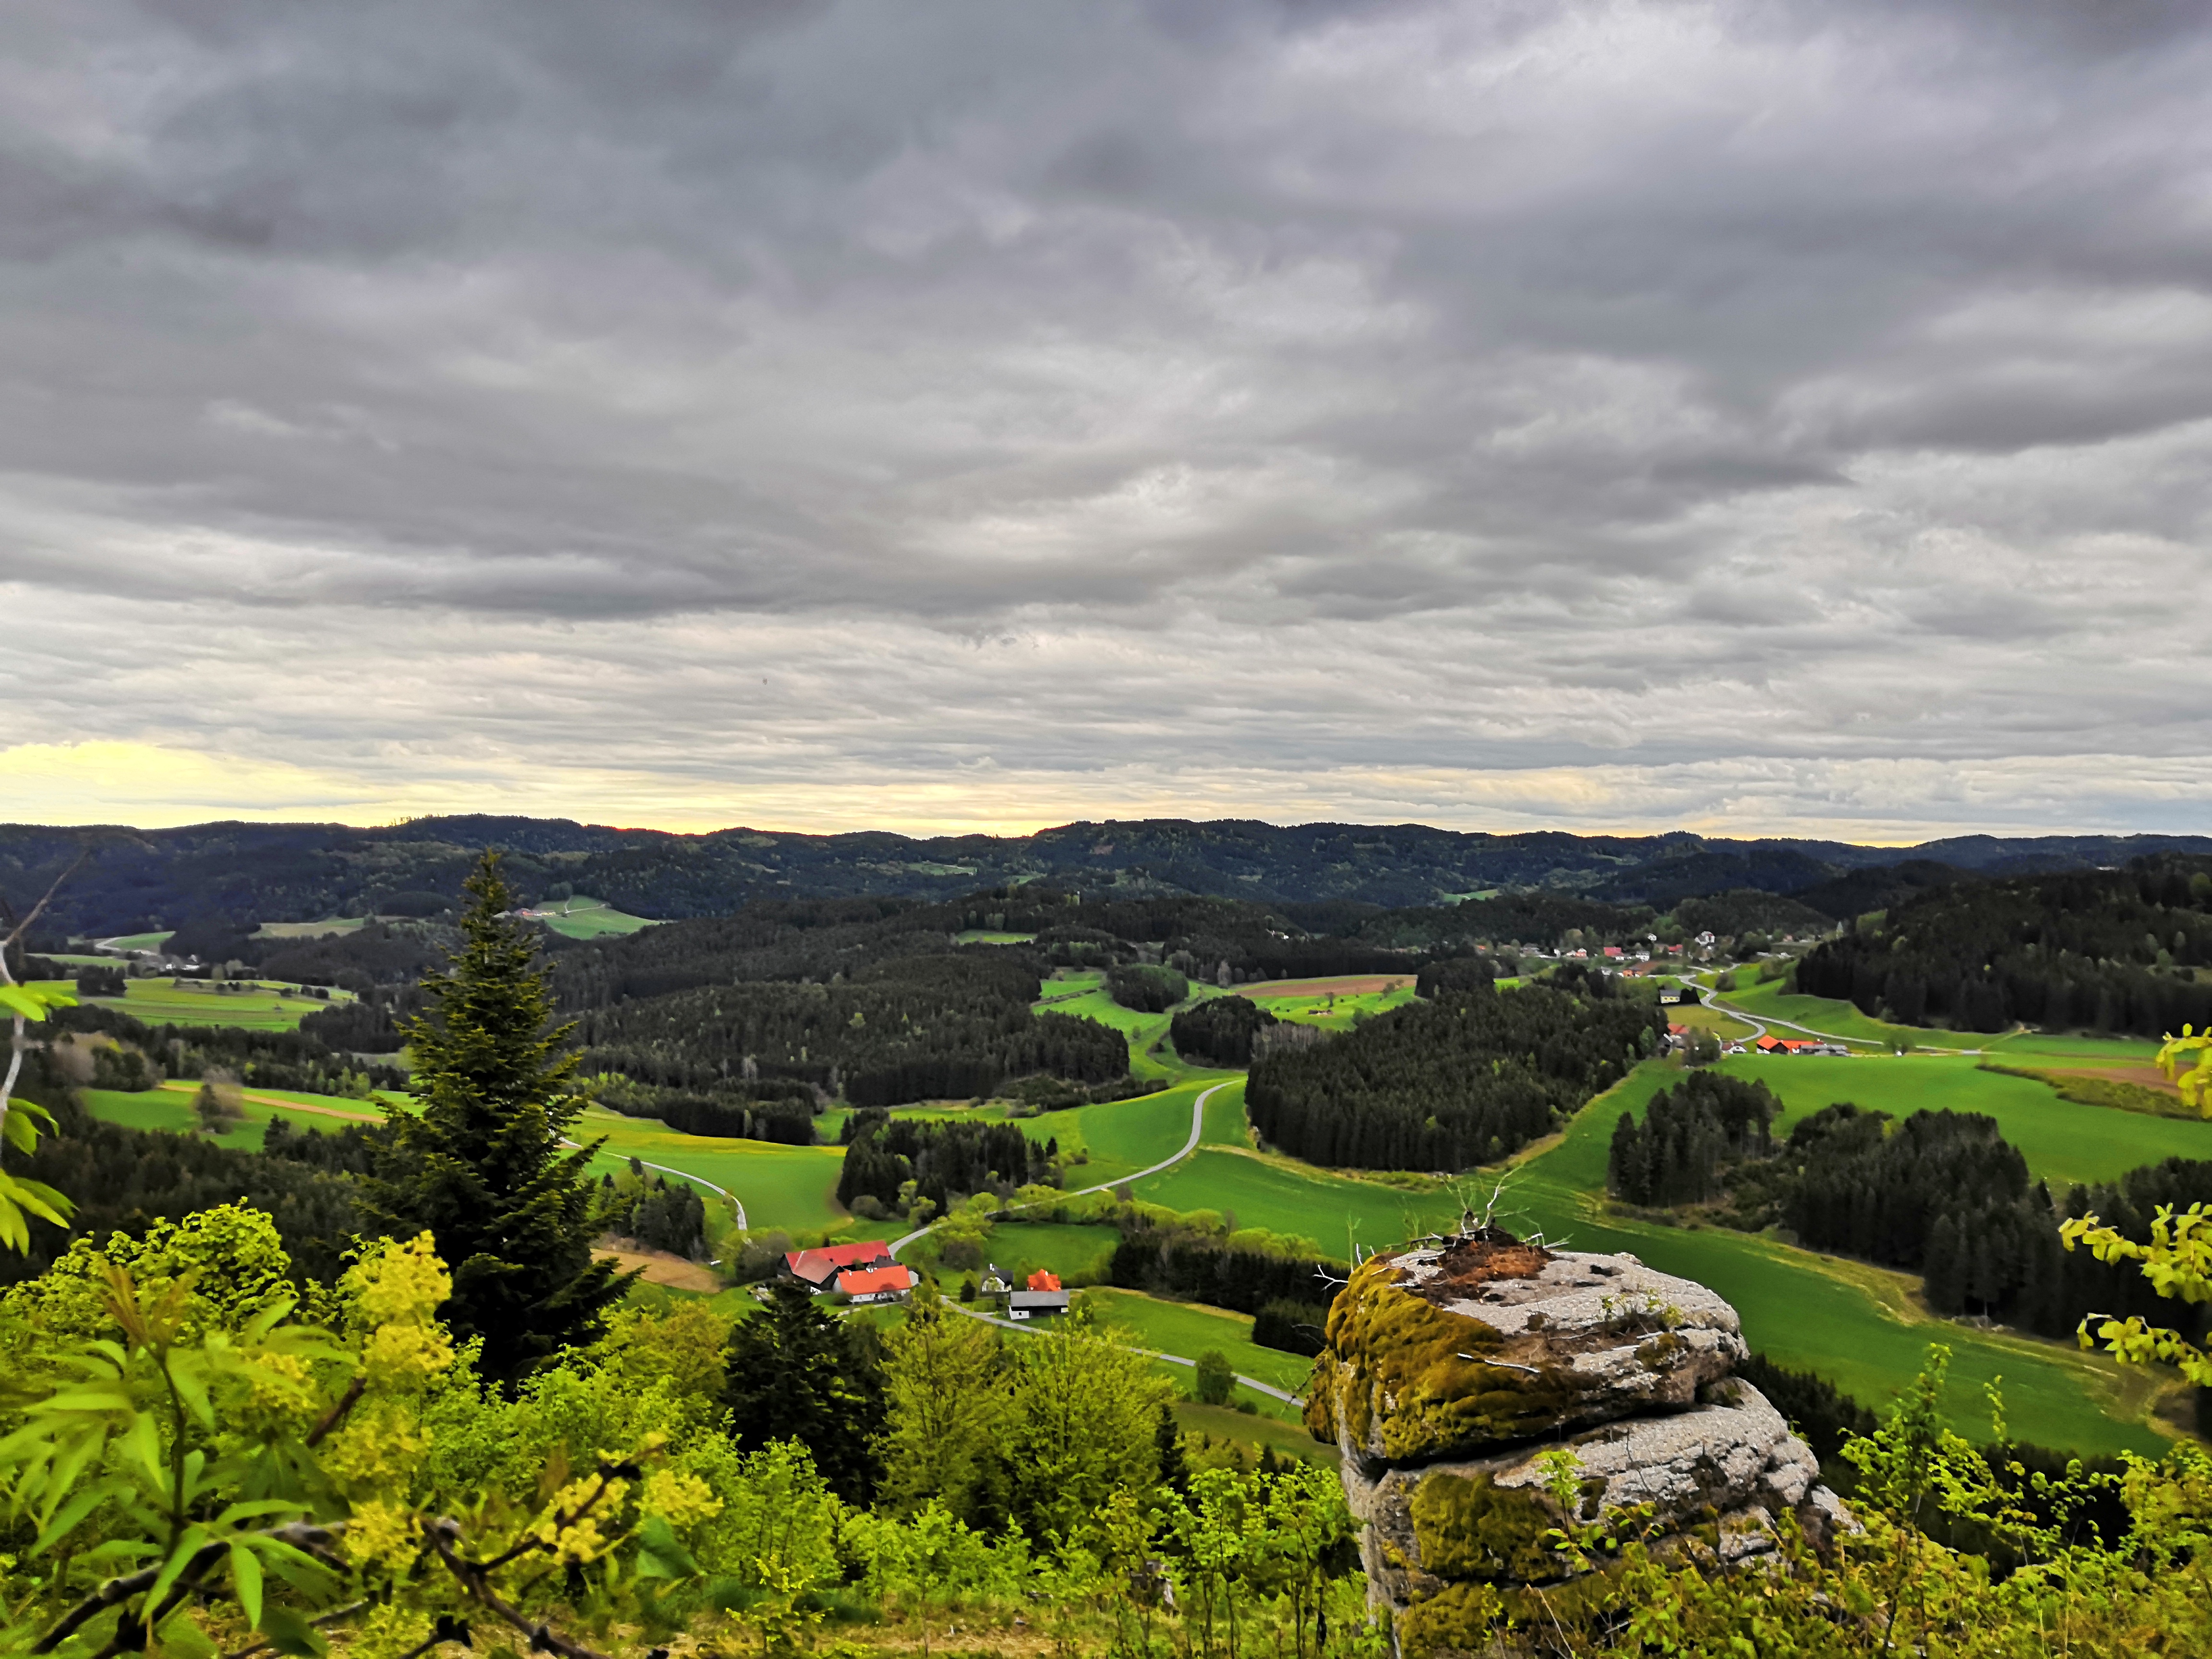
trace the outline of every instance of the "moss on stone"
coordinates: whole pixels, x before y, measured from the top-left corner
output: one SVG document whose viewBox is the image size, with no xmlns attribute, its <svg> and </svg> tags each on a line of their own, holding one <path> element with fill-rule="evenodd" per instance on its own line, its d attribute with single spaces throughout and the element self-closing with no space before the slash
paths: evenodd
<svg viewBox="0 0 2212 1659">
<path fill-rule="evenodd" d="M 1559 1577 L 1565 1564 L 1544 1540 L 1560 1522 L 1547 1503 L 1530 1489 L 1498 1488 L 1487 1474 L 1471 1478 L 1439 1472 L 1428 1474 L 1413 1490 L 1409 1507 L 1424 1570 L 1441 1578 L 1528 1581 Z"/>
<path fill-rule="evenodd" d="M 1334 1445 L 1338 1441 L 1335 1401 L 1339 1385 L 1340 1369 L 1330 1353 L 1325 1352 L 1318 1358 L 1306 1386 L 1302 1409 L 1303 1421 L 1314 1438 Z"/>
<path fill-rule="evenodd" d="M 1390 1282 L 1393 1268 L 1379 1257 L 1360 1267 L 1333 1307 L 1327 1330 L 1337 1385 L 1335 1407 L 1355 1443 L 1393 1460 L 1414 1459 L 1481 1443 L 1525 1438 L 1556 1424 L 1575 1395 L 1555 1369 L 1538 1371 L 1482 1364 L 1480 1354 L 1501 1345 L 1500 1334 L 1484 1322 L 1444 1310 Z"/>
<path fill-rule="evenodd" d="M 1402 1649 L 1408 1655 L 1425 1656 L 1443 1652 L 1477 1652 L 1487 1645 L 1504 1613 L 1504 1601 L 1496 1587 L 1486 1583 L 1454 1583 L 1437 1595 L 1413 1606 L 1399 1619 L 1397 1632 Z"/>
</svg>

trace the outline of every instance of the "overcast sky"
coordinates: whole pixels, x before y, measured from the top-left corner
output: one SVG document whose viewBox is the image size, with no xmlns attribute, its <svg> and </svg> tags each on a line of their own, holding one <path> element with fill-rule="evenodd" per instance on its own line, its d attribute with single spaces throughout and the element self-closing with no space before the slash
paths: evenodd
<svg viewBox="0 0 2212 1659">
<path fill-rule="evenodd" d="M 503 810 L 672 827 L 1015 829 L 1109 814 L 1918 838 L 1947 832 L 2212 827 L 2212 15 L 2202 3 L 727 3 L 719 0 L 15 0 L 0 13 L 0 819 L 159 823 Z"/>
</svg>

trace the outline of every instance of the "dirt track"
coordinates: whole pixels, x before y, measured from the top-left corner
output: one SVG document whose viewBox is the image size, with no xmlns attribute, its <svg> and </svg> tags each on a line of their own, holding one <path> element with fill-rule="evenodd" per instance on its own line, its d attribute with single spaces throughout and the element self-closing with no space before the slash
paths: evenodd
<svg viewBox="0 0 2212 1659">
<path fill-rule="evenodd" d="M 672 1255 L 600 1247 L 592 1251 L 596 1257 L 614 1259 L 624 1271 L 641 1268 L 646 1282 L 676 1289 L 713 1294 L 724 1287 L 710 1268 Z"/>
</svg>

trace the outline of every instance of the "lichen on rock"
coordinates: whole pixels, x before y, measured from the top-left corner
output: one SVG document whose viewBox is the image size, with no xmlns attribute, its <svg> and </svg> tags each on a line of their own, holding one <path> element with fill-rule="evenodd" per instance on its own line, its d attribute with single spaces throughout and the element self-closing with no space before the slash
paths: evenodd
<svg viewBox="0 0 2212 1659">
<path fill-rule="evenodd" d="M 1464 1645 L 1458 1634 L 1521 1602 L 1534 1589 L 1571 1583 L 1584 1567 L 1560 1546 L 1559 1528 L 1636 1510 L 1664 1537 L 1698 1537 L 1723 1560 L 1740 1560 L 1773 1548 L 1777 1517 L 1790 1513 L 1816 1538 L 1850 1521 L 1838 1499 L 1820 1486 L 1814 1457 L 1758 1392 L 1729 1375 L 1746 1352 L 1735 1310 L 1705 1286 L 1646 1269 L 1635 1257 L 1548 1250 L 1488 1228 L 1460 1237 L 1370 1258 L 1337 1297 L 1307 1396 L 1307 1424 L 1344 1451 L 1343 1477 L 1375 1599 L 1395 1608 L 1407 1647 L 1416 1653 Z"/>
</svg>

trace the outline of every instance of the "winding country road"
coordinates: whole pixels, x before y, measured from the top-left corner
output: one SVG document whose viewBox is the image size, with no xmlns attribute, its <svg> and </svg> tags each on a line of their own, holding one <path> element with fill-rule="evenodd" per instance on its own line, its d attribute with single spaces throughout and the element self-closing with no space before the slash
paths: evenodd
<svg viewBox="0 0 2212 1659">
<path fill-rule="evenodd" d="M 1054 1201 L 1107 1191 L 1117 1186 L 1142 1180 L 1169 1169 L 1192 1155 L 1202 1139 L 1205 1107 L 1212 1096 L 1230 1083 L 1225 1081 L 1203 1090 L 1194 1099 L 1189 1135 L 1183 1146 L 1171 1156 L 1144 1170 L 1055 1197 Z M 1036 1327 L 982 1313 L 948 1299 L 943 1305 L 966 1316 L 1014 1331 L 1033 1333 Z M 1235 1380 L 1258 1392 L 1289 1403 L 1297 1403 L 1298 1396 L 1261 1381 L 1237 1373 Z M 923 1237 L 940 1224 L 935 1221 L 895 1241 L 888 1249 L 894 1259 L 903 1248 Z M 1155 1350 L 1133 1347 L 1131 1351 L 1174 1364 L 1195 1367 L 1194 1359 Z M 1012 1208 L 1034 1207 L 1024 1204 Z"/>
</svg>

